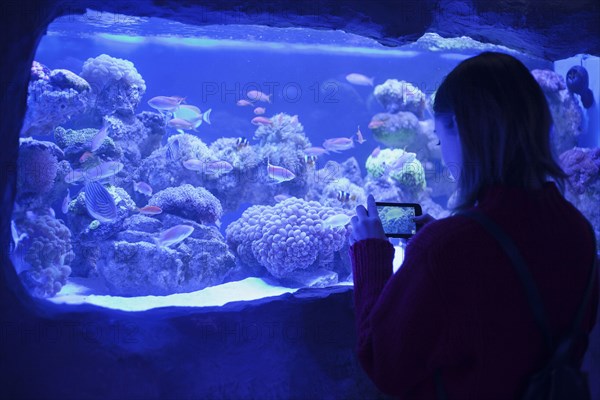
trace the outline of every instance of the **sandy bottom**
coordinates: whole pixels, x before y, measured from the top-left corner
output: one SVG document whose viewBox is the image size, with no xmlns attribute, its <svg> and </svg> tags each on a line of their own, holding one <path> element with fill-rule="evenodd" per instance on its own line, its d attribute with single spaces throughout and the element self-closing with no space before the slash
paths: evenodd
<svg viewBox="0 0 600 400">
<path fill-rule="evenodd" d="M 155 308 L 175 306 L 188 307 L 200 307 L 221 306 L 229 302 L 242 301 L 248 301 L 295 292 L 299 289 L 272 285 L 259 278 L 248 278 L 243 280 L 210 287 L 192 293 L 181 293 L 164 296 L 154 296 L 122 297 L 109 295 L 101 280 L 88 278 L 75 278 L 69 278 L 68 282 L 57 295 L 47 300 L 60 304 L 90 304 L 107 308 L 128 311 L 143 311 Z M 396 251 L 393 264 L 395 272 L 399 267 L 404 255 L 403 248 L 395 245 Z M 339 286 L 352 285 L 352 282 L 339 283 Z"/>
</svg>

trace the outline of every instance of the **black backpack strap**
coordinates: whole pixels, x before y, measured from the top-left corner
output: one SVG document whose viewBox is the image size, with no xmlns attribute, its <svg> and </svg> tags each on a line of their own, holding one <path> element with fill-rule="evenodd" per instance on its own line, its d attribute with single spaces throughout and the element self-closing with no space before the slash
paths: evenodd
<svg viewBox="0 0 600 400">
<path fill-rule="evenodd" d="M 499 243 L 511 261 L 526 292 L 527 299 L 534 316 L 535 320 L 541 331 L 548 349 L 551 353 L 554 352 L 554 347 L 551 334 L 548 325 L 541 297 L 528 268 L 518 249 L 508 235 L 492 220 L 484 214 L 480 212 L 468 210 L 459 212 L 455 215 L 461 215 L 469 218 L 481 224 Z"/>
<path fill-rule="evenodd" d="M 581 328 L 581 326 L 585 312 L 586 307 L 590 300 L 597 271 L 598 260 L 596 254 L 596 241 L 595 234 L 592 227 L 588 224 L 590 229 L 593 241 L 594 254 L 587 284 L 584 295 L 569 333 L 560 344 L 552 360 L 562 357 L 566 357 L 570 354 L 572 346 L 576 340 L 584 334 Z"/>
</svg>

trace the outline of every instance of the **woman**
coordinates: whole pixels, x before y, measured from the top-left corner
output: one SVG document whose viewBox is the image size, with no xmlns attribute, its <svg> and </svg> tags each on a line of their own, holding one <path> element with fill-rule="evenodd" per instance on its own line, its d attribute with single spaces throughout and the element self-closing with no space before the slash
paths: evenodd
<svg viewBox="0 0 600 400">
<path fill-rule="evenodd" d="M 449 399 L 517 399 L 527 379 L 544 365 L 548 356 L 542 337 L 526 299 L 525 292 L 510 262 L 497 242 L 483 227 L 467 217 L 458 215 L 436 221 L 427 216 L 419 222 L 427 222 L 409 242 L 403 264 L 396 274 L 392 273 L 393 247 L 384 234 L 373 197 L 369 196 L 366 208 L 360 205 L 352 221 L 351 254 L 353 264 L 359 359 L 364 369 L 383 392 L 405 398 L 436 399 L 435 371 L 441 371 L 441 381 Z M 487 215 L 509 234 L 523 256 L 538 288 L 555 338 L 566 334 L 582 299 L 595 252 L 595 240 L 587 221 L 561 194 L 556 185 L 561 187 L 565 175 L 552 156 L 549 135 L 552 119 L 542 90 L 523 64 L 509 55 L 487 52 L 461 62 L 446 78 L 435 95 L 435 128 L 441 143 L 444 162 L 453 171 L 458 184 L 455 210 L 475 209 Z M 584 331 L 589 332 L 594 324 L 598 300 L 597 280 L 584 317 Z M 580 362 L 588 343 L 580 343 L 577 350 Z"/>
</svg>

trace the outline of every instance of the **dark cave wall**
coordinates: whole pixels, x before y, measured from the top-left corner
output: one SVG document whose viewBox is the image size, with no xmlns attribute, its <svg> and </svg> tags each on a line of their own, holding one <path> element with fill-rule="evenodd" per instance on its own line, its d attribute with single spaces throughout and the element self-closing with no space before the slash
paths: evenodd
<svg viewBox="0 0 600 400">
<path fill-rule="evenodd" d="M 351 289 L 307 290 L 298 294 L 211 309 L 163 309 L 131 314 L 88 307 L 61 308 L 31 299 L 23 292 L 7 256 L 10 233 L 10 218 L 14 196 L 18 136 L 25 111 L 29 70 L 37 44 L 47 25 L 58 15 L 83 12 L 84 8 L 142 16 L 153 15 L 190 23 L 247 23 L 277 26 L 308 26 L 320 29 L 341 29 L 371 37 L 391 46 L 411 42 L 427 31 L 435 31 L 444 36 L 470 36 L 476 39 L 515 48 L 553 61 L 579 53 L 600 54 L 600 6 L 597 1 L 393 1 L 371 2 L 299 1 L 295 2 L 267 1 L 249 3 L 241 0 L 196 2 L 167 0 L 157 1 L 30 1 L 5 1 L 0 14 L 3 30 L 0 42 L 3 60 L 0 64 L 1 99 L 0 192 L 2 203 L 0 222 L 1 258 L 0 293 L 0 398 L 126 398 L 130 399 L 179 398 L 382 398 L 359 367 L 354 356 L 354 324 Z"/>
</svg>

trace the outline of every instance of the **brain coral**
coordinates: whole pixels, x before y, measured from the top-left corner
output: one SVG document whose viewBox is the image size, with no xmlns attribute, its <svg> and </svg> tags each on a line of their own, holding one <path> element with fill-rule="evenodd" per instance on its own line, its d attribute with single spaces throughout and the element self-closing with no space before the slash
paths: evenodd
<svg viewBox="0 0 600 400">
<path fill-rule="evenodd" d="M 228 244 L 242 261 L 250 265 L 261 264 L 275 277 L 284 278 L 296 271 L 309 269 L 309 267 L 331 269 L 332 265 L 326 263 L 344 246 L 351 228 L 347 226 L 343 227 L 326 227 L 323 222 L 327 218 L 347 211 L 323 206 L 314 200 L 309 202 L 296 198 L 290 198 L 272 206 L 255 205 L 247 209 L 240 218 L 229 225 L 226 230 Z"/>
<path fill-rule="evenodd" d="M 214 223 L 219 220 L 223 212 L 222 207 L 218 199 L 208 191 L 201 187 L 195 187 L 189 184 L 185 184 L 180 186 L 171 188 L 167 188 L 153 195 L 148 204 L 160 207 L 164 212 L 192 220 L 200 223 L 209 224 Z"/>
</svg>

